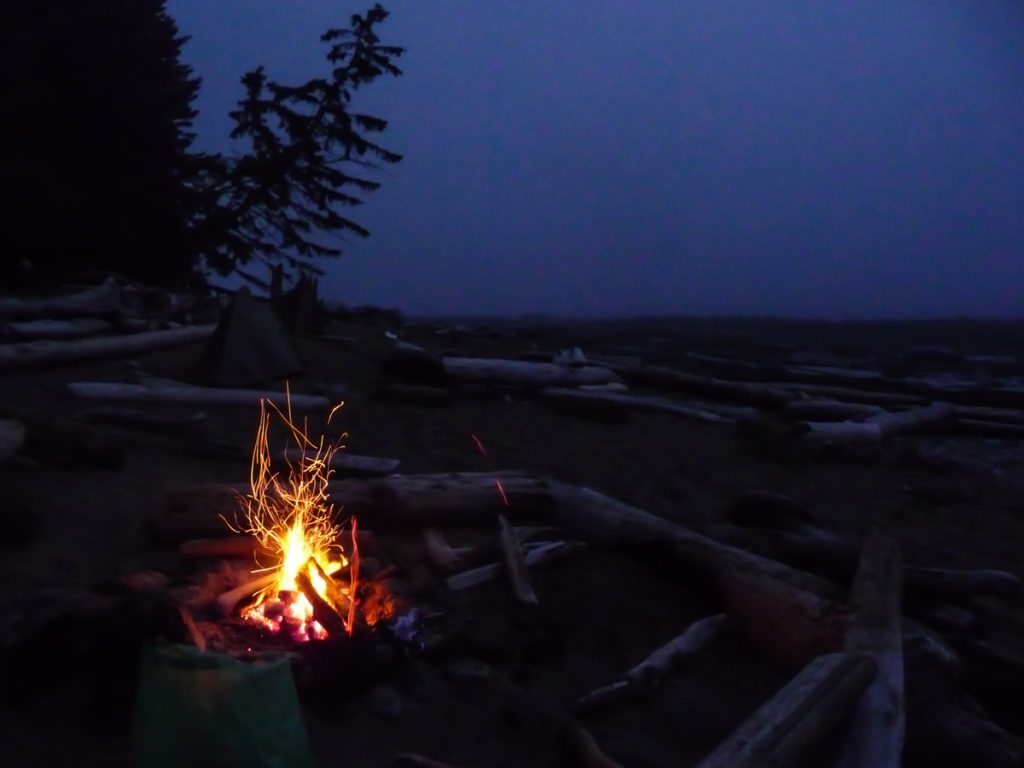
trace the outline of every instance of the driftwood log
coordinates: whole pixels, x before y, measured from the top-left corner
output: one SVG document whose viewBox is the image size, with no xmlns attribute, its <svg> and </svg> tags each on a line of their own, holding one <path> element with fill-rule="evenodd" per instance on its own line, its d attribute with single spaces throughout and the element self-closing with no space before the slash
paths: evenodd
<svg viewBox="0 0 1024 768">
<path fill-rule="evenodd" d="M 120 291 L 116 282 L 112 279 L 107 279 L 102 285 L 73 294 L 38 298 L 26 298 L 10 297 L 0 298 L 0 318 L 57 318 L 102 317 L 113 315 L 119 312 L 121 308 Z"/>
<path fill-rule="evenodd" d="M 682 633 L 669 641 L 627 672 L 621 680 L 594 690 L 579 699 L 576 704 L 577 710 L 588 710 L 628 696 L 658 683 L 683 662 L 698 655 L 721 634 L 727 616 L 720 614 L 693 623 Z"/>
<path fill-rule="evenodd" d="M 384 476 L 392 474 L 397 470 L 401 462 L 397 459 L 350 454 L 346 451 L 337 451 L 331 456 L 330 467 L 338 477 L 369 477 Z M 300 449 L 293 447 L 281 452 L 282 459 L 287 462 L 298 463 L 306 454 Z"/>
<path fill-rule="evenodd" d="M 837 768 L 900 768 L 905 726 L 901 606 L 902 578 L 900 547 L 893 536 L 877 531 L 869 535 L 864 544 L 859 567 L 852 586 L 850 602 L 853 612 L 848 627 L 844 649 L 847 653 L 868 655 L 876 662 L 878 673 L 861 698 L 855 710 L 852 725 L 847 733 Z"/>
<path fill-rule="evenodd" d="M 99 406 L 79 410 L 74 417 L 80 421 L 92 423 L 96 422 L 118 426 L 171 435 L 189 431 L 208 420 L 207 413 L 198 412 L 185 416 L 176 416 L 151 413 L 135 409 L 116 407 Z"/>
<path fill-rule="evenodd" d="M 937 425 L 952 422 L 955 416 L 955 407 L 949 403 L 936 402 L 927 406 L 896 413 L 887 412 L 870 417 L 862 422 L 802 422 L 808 431 L 805 436 L 810 441 L 820 443 L 847 444 L 858 444 L 877 443 L 884 439 L 895 435 L 924 430 Z"/>
<path fill-rule="evenodd" d="M 618 377 L 614 372 L 606 368 L 594 366 L 572 367 L 553 363 L 531 362 L 512 360 L 457 357 L 444 357 L 443 362 L 444 372 L 449 379 L 464 383 L 494 385 L 530 389 L 601 384 L 617 381 Z"/>
<path fill-rule="evenodd" d="M 558 542 L 534 542 L 527 546 L 524 556 L 524 565 L 528 567 L 554 561 L 579 550 L 583 546 L 578 542 L 556 541 Z M 492 563 L 455 574 L 449 577 L 445 581 L 447 588 L 453 591 L 460 591 L 471 588 L 495 579 L 501 571 L 501 566 L 497 563 Z"/>
<path fill-rule="evenodd" d="M 630 395 L 618 393 L 560 387 L 546 387 L 539 392 L 540 396 L 555 403 L 602 405 L 615 409 L 624 409 L 640 411 L 665 413 L 700 422 L 728 424 L 734 423 L 735 419 L 715 413 L 697 406 L 658 397 Z"/>
<path fill-rule="evenodd" d="M 836 422 L 861 420 L 886 413 L 885 409 L 877 405 L 858 403 L 844 402 L 828 398 L 812 398 L 814 399 L 796 400 L 789 403 L 784 407 L 783 412 L 786 417 L 799 421 Z"/>
<path fill-rule="evenodd" d="M 0 327 L 0 335 L 23 341 L 48 339 L 55 340 L 75 339 L 112 333 L 115 326 L 107 320 L 99 318 L 51 319 L 42 318 L 20 322 L 8 323 Z"/>
<path fill-rule="evenodd" d="M 777 386 L 731 381 L 686 373 L 666 368 L 643 365 L 639 366 L 612 366 L 628 383 L 647 386 L 670 391 L 678 391 L 697 396 L 716 398 L 757 407 L 780 408 L 799 397 L 797 393 L 789 391 Z"/>
<path fill-rule="evenodd" d="M 187 385 L 159 386 L 111 382 L 73 382 L 66 385 L 73 395 L 82 398 L 152 402 L 227 404 L 252 405 L 258 404 L 260 400 L 266 400 L 282 408 L 287 407 L 290 398 L 284 392 L 238 389 L 225 389 Z M 330 400 L 322 396 L 291 393 L 290 397 L 291 408 L 301 410 L 325 410 L 330 407 Z"/>
<path fill-rule="evenodd" d="M 804 764 L 837 728 L 855 705 L 876 674 L 876 665 L 869 656 L 837 653 L 820 656 L 808 665 L 767 703 L 760 708 L 731 736 L 699 764 L 699 768 L 795 768 Z"/>
<path fill-rule="evenodd" d="M 538 599 L 530 583 L 523 547 L 514 530 L 505 515 L 498 515 L 499 532 L 504 566 L 517 601 L 525 605 L 537 606 Z"/>
<path fill-rule="evenodd" d="M 135 355 L 165 348 L 189 344 L 208 338 L 213 332 L 215 325 L 206 325 L 165 330 L 160 330 L 120 336 L 101 337 L 61 341 L 37 341 L 0 345 L 0 371 L 15 370 L 44 365 L 59 365 L 112 357 Z"/>
</svg>

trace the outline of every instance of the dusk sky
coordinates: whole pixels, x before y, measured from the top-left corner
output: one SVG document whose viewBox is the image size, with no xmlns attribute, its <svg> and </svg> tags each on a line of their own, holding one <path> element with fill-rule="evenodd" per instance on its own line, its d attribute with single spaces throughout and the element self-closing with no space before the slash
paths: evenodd
<svg viewBox="0 0 1024 768">
<path fill-rule="evenodd" d="M 726 0 L 518 0 L 514 2 L 390 0 L 390 18 L 379 28 L 383 42 L 405 47 L 402 78 L 377 82 L 361 93 L 356 107 L 391 121 L 380 143 L 406 157 L 379 176 L 384 186 L 349 214 L 373 232 L 324 265 L 322 294 L 350 304 L 372 303 L 416 314 L 547 314 L 597 316 L 644 314 L 765 314 L 798 317 L 1024 316 L 1024 3 L 1014 0 L 861 0 L 857 2 Z M 315 0 L 169 0 L 169 10 L 190 40 L 183 57 L 203 79 L 197 128 L 201 149 L 230 149 L 228 112 L 241 95 L 240 75 L 262 63 L 273 79 L 296 83 L 327 72 L 319 33 L 371 5 Z"/>
</svg>

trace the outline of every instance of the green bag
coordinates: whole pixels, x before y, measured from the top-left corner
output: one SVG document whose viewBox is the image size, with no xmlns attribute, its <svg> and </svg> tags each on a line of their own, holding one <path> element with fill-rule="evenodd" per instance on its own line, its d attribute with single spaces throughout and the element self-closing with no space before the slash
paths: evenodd
<svg viewBox="0 0 1024 768">
<path fill-rule="evenodd" d="M 288 660 L 284 656 L 252 663 L 186 646 L 149 647 L 144 651 L 140 686 L 136 706 L 135 732 L 137 761 L 140 768 L 313 768 L 314 764 Z"/>
</svg>

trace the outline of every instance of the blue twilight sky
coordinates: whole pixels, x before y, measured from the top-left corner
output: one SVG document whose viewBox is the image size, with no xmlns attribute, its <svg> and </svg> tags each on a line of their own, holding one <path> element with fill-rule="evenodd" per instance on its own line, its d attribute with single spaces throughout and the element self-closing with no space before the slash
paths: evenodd
<svg viewBox="0 0 1024 768">
<path fill-rule="evenodd" d="M 328 264 L 322 292 L 351 304 L 375 303 L 417 314 L 767 314 L 808 317 L 1024 316 L 1024 3 L 1014 0 L 436 0 L 390 0 L 381 38 L 406 48 L 401 78 L 375 84 L 361 94 L 357 107 L 391 120 L 382 143 L 406 156 L 381 177 L 384 186 L 351 215 L 374 233 Z M 168 8 L 190 40 L 183 57 L 203 79 L 197 126 L 201 148 L 229 149 L 227 113 L 241 95 L 241 74 L 263 62 L 272 78 L 295 83 L 327 71 L 318 34 L 371 4 L 318 0 L 169 0 Z"/>
</svg>

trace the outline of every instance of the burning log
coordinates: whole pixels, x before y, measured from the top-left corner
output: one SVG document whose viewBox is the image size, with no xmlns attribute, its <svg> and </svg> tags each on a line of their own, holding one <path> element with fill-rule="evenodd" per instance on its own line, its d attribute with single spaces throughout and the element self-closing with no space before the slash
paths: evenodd
<svg viewBox="0 0 1024 768">
<path fill-rule="evenodd" d="M 578 542 L 560 542 L 538 542 L 527 548 L 524 558 L 527 567 L 555 560 L 580 549 L 582 545 Z M 445 581 L 447 588 L 453 591 L 459 591 L 483 584 L 497 577 L 501 569 L 497 562 L 459 573 L 449 577 Z"/>
<path fill-rule="evenodd" d="M 231 404 L 251 405 L 266 401 L 283 408 L 288 406 L 288 394 L 255 390 L 210 388 L 183 384 L 171 386 L 155 386 L 109 382 L 73 382 L 66 386 L 75 396 L 86 398 L 185 403 Z M 331 407 L 328 398 L 317 395 L 290 394 L 291 408 L 303 410 L 325 409 Z"/>
<path fill-rule="evenodd" d="M 295 578 L 299 589 L 312 606 L 314 620 L 327 630 L 328 634 L 333 637 L 342 637 L 347 631 L 345 621 L 330 603 L 319 595 L 310 578 L 304 570 L 298 573 Z"/>
<path fill-rule="evenodd" d="M 844 650 L 849 653 L 863 653 L 872 657 L 878 668 L 878 675 L 863 694 L 855 711 L 853 723 L 847 734 L 838 768 L 900 768 L 905 726 L 901 606 L 901 561 L 899 545 L 892 536 L 874 532 L 865 541 L 858 571 L 853 583 L 850 602 L 854 610 L 848 629 Z"/>
<path fill-rule="evenodd" d="M 205 339 L 212 334 L 215 326 L 207 325 L 154 331 L 121 336 L 92 338 L 61 341 L 34 341 L 0 346 L 0 371 L 14 370 L 43 365 L 58 365 L 110 357 L 135 355 L 160 349 L 188 344 Z"/>
<path fill-rule="evenodd" d="M 689 404 L 656 397 L 630 395 L 581 389 L 572 389 L 560 387 L 548 387 L 540 391 L 541 396 L 554 402 L 602 404 L 618 409 L 630 409 L 642 411 L 667 413 L 689 419 L 709 423 L 731 424 L 736 420 Z"/>
<path fill-rule="evenodd" d="M 502 547 L 503 561 L 512 586 L 515 597 L 522 604 L 534 606 L 538 604 L 538 599 L 530 583 L 523 548 L 512 527 L 504 515 L 498 515 L 499 535 Z"/>
<path fill-rule="evenodd" d="M 804 763 L 844 719 L 876 675 L 876 665 L 869 656 L 842 653 L 822 655 L 808 665 L 712 753 L 699 763 L 699 768 L 751 768 L 769 765 L 779 768 L 794 768 Z"/>
<path fill-rule="evenodd" d="M 227 617 L 233 614 L 237 606 L 241 601 L 251 597 L 258 592 L 272 585 L 278 577 L 275 573 L 268 573 L 244 583 L 235 588 L 220 595 L 215 602 L 221 615 Z"/>
<path fill-rule="evenodd" d="M 622 680 L 594 690 L 579 699 L 576 705 L 577 710 L 591 709 L 628 696 L 644 688 L 656 685 L 681 663 L 699 654 L 717 638 L 723 629 L 726 617 L 723 613 L 694 622 L 680 635 L 672 639 L 626 673 Z"/>
<path fill-rule="evenodd" d="M 7 297 L 0 299 L 0 318 L 15 318 L 44 317 L 48 318 L 103 317 L 117 314 L 121 310 L 120 291 L 116 282 L 112 279 L 108 279 L 99 286 L 85 290 L 75 294 L 42 298 L 27 298 Z"/>
<path fill-rule="evenodd" d="M 465 383 L 499 385 L 521 388 L 537 389 L 545 387 L 573 386 L 603 384 L 620 380 L 610 369 L 593 366 L 571 367 L 553 363 L 531 362 L 515 360 L 454 357 L 443 357 L 444 373 L 451 379 Z"/>
</svg>

